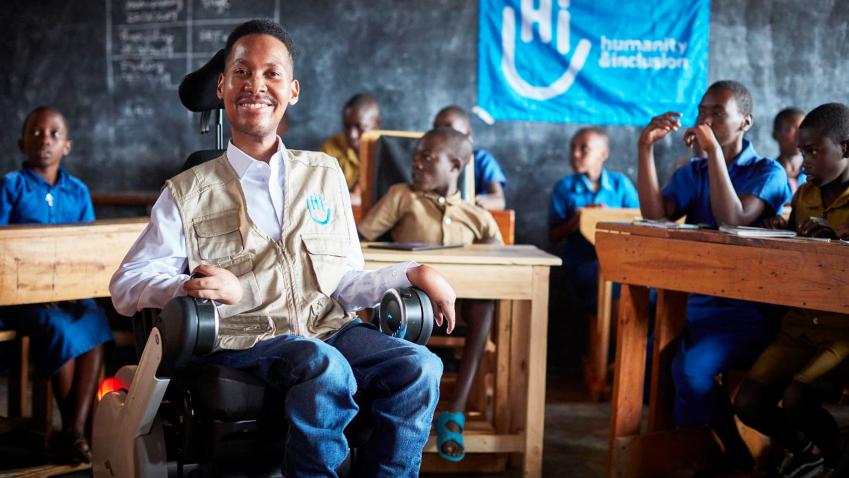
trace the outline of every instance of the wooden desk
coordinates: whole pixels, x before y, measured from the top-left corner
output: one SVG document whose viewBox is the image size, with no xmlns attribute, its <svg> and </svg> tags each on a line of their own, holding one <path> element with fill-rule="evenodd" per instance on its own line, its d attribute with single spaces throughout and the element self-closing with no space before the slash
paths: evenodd
<svg viewBox="0 0 849 478">
<path fill-rule="evenodd" d="M 708 459 L 706 436 L 693 430 L 673 431 L 672 413 L 673 407 L 670 368 L 674 341 L 682 332 L 685 322 L 687 292 L 691 292 L 791 306 L 804 307 L 849 314 L 849 283 L 846 279 L 849 268 L 849 246 L 797 239 L 766 239 L 740 238 L 715 231 L 665 230 L 627 224 L 603 223 L 598 226 L 596 246 L 602 269 L 607 279 L 623 284 L 620 300 L 610 436 L 608 476 L 664 475 L 688 463 L 700 463 Z M 657 304 L 647 433 L 640 434 L 647 337 L 649 299 L 647 286 L 657 288 Z"/>
<path fill-rule="evenodd" d="M 521 466 L 525 476 L 541 476 L 544 419 L 549 267 L 560 265 L 561 260 L 532 246 L 471 245 L 460 249 L 415 252 L 372 249 L 363 246 L 367 269 L 375 269 L 389 264 L 412 260 L 432 266 L 444 274 L 457 293 L 457 297 L 499 300 L 495 325 L 497 364 L 495 395 L 493 400 L 494 430 L 474 434 L 468 427 L 464 437 L 467 455 L 465 461 L 480 453 L 520 453 L 523 458 Z M 425 448 L 426 459 L 436 455 L 435 436 L 432 435 Z M 436 458 L 442 471 L 460 470 L 452 463 Z"/>
</svg>

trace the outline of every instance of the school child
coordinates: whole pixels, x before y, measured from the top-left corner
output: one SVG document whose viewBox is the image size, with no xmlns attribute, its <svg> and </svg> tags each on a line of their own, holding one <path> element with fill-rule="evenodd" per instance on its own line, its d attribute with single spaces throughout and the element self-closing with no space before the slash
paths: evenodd
<svg viewBox="0 0 849 478">
<path fill-rule="evenodd" d="M 320 147 L 320 151 L 337 159 L 344 174 L 348 188 L 351 194 L 352 205 L 357 206 L 361 201 L 361 191 L 358 183 L 359 175 L 359 166 L 360 136 L 368 131 L 380 128 L 382 120 L 378 102 L 375 97 L 368 94 L 361 93 L 353 96 L 343 105 L 342 114 L 343 132 L 335 135 L 325 141 Z"/>
<path fill-rule="evenodd" d="M 737 225 L 759 224 L 765 218 L 774 216 L 790 198 L 786 172 L 775 160 L 760 157 L 744 135 L 752 125 L 752 99 L 747 87 L 735 81 L 720 81 L 711 85 L 700 101 L 697 125 L 684 131 L 686 145 L 698 144 L 707 157 L 696 157 L 675 172 L 669 184 L 662 191 L 658 182 L 653 149 L 655 143 L 681 127 L 680 113 L 670 112 L 654 117 L 639 137 L 638 150 L 639 160 L 638 189 L 642 216 L 648 219 L 677 219 L 685 215 L 687 223 L 716 227 L 720 224 Z M 691 294 L 688 298 L 686 327 L 672 366 L 673 381 L 675 388 L 675 423 L 682 427 L 709 425 L 723 441 L 726 455 L 721 467 L 732 470 L 751 468 L 751 456 L 736 429 L 728 393 L 713 379 L 717 374 L 732 368 L 748 367 L 775 335 L 781 311 L 775 307 L 744 301 Z"/>
<path fill-rule="evenodd" d="M 597 301 L 598 259 L 593 245 L 579 233 L 580 207 L 595 207 L 634 208 L 639 207 L 637 192 L 632 182 L 626 175 L 603 168 L 609 156 L 608 136 L 601 128 L 583 128 L 575 133 L 571 141 L 570 161 L 574 174 L 563 178 L 555 185 L 551 197 L 549 216 L 549 238 L 553 244 L 564 243 L 561 251 L 568 280 L 577 297 L 582 313 L 594 315 Z"/>
<path fill-rule="evenodd" d="M 403 183 L 392 186 L 369 212 L 358 227 L 361 236 L 372 241 L 389 231 L 396 242 L 425 241 L 447 244 L 502 243 L 502 238 L 496 223 L 489 212 L 477 206 L 463 202 L 457 187 L 459 175 L 472 153 L 472 145 L 467 136 L 451 128 L 438 128 L 428 132 L 418 143 L 413 161 L 412 184 Z M 436 423 L 438 452 L 445 460 L 461 461 L 465 454 L 463 447 L 464 412 L 470 389 L 484 350 L 494 311 L 494 301 L 482 300 L 464 300 L 457 304 L 468 325 L 465 347 L 462 354 L 456 390 L 446 410 L 437 416 Z"/>
<path fill-rule="evenodd" d="M 50 378 L 62 419 L 62 451 L 71 461 L 91 463 L 91 450 L 85 434 L 103 360 L 103 343 L 111 340 L 111 332 L 105 315 L 92 298 L 47 304 L 26 305 L 4 308 L 2 320 L 5 326 L 22 330 L 30 336 L 33 346 L 33 357 L 39 372 Z M 0 224 L 60 224 L 94 221 L 94 211 L 87 187 L 83 182 L 67 173 L 60 163 L 72 150 L 65 119 L 59 111 L 49 107 L 39 107 L 29 113 L 23 124 L 19 147 L 26 157 L 22 170 L 5 174 L 0 187 Z"/>
<path fill-rule="evenodd" d="M 803 118 L 804 118 L 804 112 L 797 108 L 792 107 L 781 110 L 775 117 L 773 123 L 773 131 L 772 136 L 778 144 L 779 148 L 779 155 L 777 160 L 784 169 L 788 177 L 788 182 L 792 193 L 795 193 L 799 186 L 805 183 L 806 177 L 805 173 L 802 169 L 802 158 L 796 143 L 796 135 Z"/>
<path fill-rule="evenodd" d="M 488 210 L 501 210 L 505 208 L 505 200 L 504 189 L 507 183 L 506 177 L 496 158 L 489 151 L 482 149 L 474 149 L 475 201 L 477 205 Z M 450 127 L 466 135 L 473 141 L 473 133 L 468 113 L 462 107 L 451 105 L 440 110 L 435 117 L 433 123 L 433 128 Z"/>
<path fill-rule="evenodd" d="M 824 401 L 839 399 L 842 384 L 849 371 L 845 358 L 849 355 L 849 315 L 795 308 L 784 316 L 779 335 L 762 353 L 742 383 L 734 402 L 736 413 L 743 422 L 786 447 L 788 452 L 779 470 L 779 475 L 790 477 L 813 476 L 825 466 L 834 469 L 840 456 L 840 436 L 838 426 L 831 414 L 822 407 Z M 787 223 L 780 216 L 773 219 L 773 226 L 797 231 L 798 235 L 837 238 L 836 231 L 843 225 L 849 224 L 849 105 L 830 103 L 818 107 L 806 115 L 799 128 L 797 141 L 808 181 L 800 186 L 792 201 L 792 212 Z"/>
</svg>

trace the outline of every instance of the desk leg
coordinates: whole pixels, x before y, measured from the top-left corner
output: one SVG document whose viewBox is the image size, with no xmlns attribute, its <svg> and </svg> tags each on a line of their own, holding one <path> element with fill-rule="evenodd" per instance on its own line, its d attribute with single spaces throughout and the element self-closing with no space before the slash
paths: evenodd
<svg viewBox="0 0 849 478">
<path fill-rule="evenodd" d="M 670 371 L 672 360 L 676 351 L 677 340 L 682 333 L 686 322 L 686 307 L 687 293 L 665 290 L 657 290 L 657 310 L 656 314 L 649 403 L 648 432 L 673 429 L 674 388 Z"/>
<path fill-rule="evenodd" d="M 549 271 L 547 267 L 533 267 L 532 287 L 533 295 L 530 301 L 514 301 L 511 340 L 511 369 L 509 386 L 511 393 L 511 424 L 514 432 L 524 431 L 523 471 L 525 476 L 534 477 L 541 477 L 543 446 L 547 339 L 548 291 Z"/>
<path fill-rule="evenodd" d="M 597 308 L 596 315 L 590 326 L 590 342 L 588 350 L 588 362 L 585 374 L 586 385 L 593 400 L 604 400 L 607 386 L 608 359 L 610 343 L 610 329 L 612 313 L 612 297 L 613 283 L 605 280 L 601 271 L 598 276 L 597 293 Z"/>
<path fill-rule="evenodd" d="M 645 287 L 623 284 L 621 290 L 616 349 L 613 393 L 611 401 L 612 411 L 609 443 L 608 476 L 615 476 L 616 438 L 639 434 L 642 412 L 648 322 L 649 290 Z"/>
</svg>

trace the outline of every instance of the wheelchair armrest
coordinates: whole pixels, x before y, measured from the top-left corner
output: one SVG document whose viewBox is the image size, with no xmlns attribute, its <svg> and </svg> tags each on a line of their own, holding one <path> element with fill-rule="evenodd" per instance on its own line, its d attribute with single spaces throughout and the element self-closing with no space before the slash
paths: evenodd
<svg viewBox="0 0 849 478">
<path fill-rule="evenodd" d="M 213 302 L 187 296 L 175 298 L 168 302 L 154 321 L 153 326 L 158 329 L 162 340 L 162 359 L 156 376 L 170 376 L 173 371 L 186 366 L 194 355 L 204 355 L 211 352 L 217 339 L 218 327 Z"/>
</svg>

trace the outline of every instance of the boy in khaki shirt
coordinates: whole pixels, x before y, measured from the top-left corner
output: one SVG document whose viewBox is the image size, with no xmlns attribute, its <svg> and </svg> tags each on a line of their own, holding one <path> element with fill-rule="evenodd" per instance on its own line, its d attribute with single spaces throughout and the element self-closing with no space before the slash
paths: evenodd
<svg viewBox="0 0 849 478">
<path fill-rule="evenodd" d="M 397 242 L 424 241 L 445 244 L 502 243 L 502 237 L 492 215 L 483 208 L 462 201 L 457 187 L 459 175 L 472 155 L 472 144 L 466 136 L 450 128 L 439 128 L 427 132 L 416 147 L 412 168 L 413 184 L 395 184 L 369 212 L 357 229 L 366 240 L 375 240 L 388 231 Z M 494 302 L 487 300 L 464 300 L 459 303 L 460 310 L 468 325 L 465 348 L 462 355 L 456 390 L 447 410 L 439 414 L 436 421 L 438 453 L 448 461 L 460 461 L 464 456 L 463 440 L 464 412 L 470 389 L 484 349 L 494 310 Z"/>
</svg>

